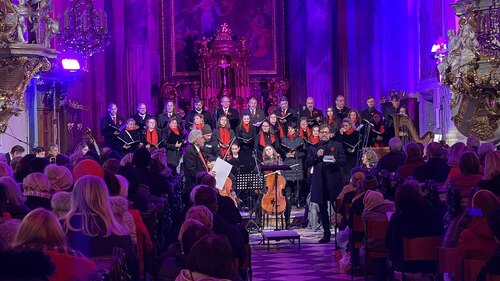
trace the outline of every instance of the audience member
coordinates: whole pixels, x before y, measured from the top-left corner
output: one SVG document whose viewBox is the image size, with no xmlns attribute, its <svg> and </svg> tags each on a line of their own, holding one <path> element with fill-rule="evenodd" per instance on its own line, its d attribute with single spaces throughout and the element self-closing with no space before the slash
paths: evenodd
<svg viewBox="0 0 500 281">
<path fill-rule="evenodd" d="M 51 211 L 51 205 L 50 201 L 51 195 L 51 191 L 50 184 L 46 175 L 42 173 L 36 172 L 38 173 L 32 173 L 26 176 L 23 181 L 23 194 L 26 198 L 25 204 L 29 209 L 33 210 L 40 207 Z"/>
<path fill-rule="evenodd" d="M 475 152 L 470 151 L 468 152 L 464 152 L 460 158 L 459 164 L 460 174 L 453 176 L 449 179 L 449 183 L 458 186 L 463 197 L 469 197 L 472 187 L 482 180 L 482 176 L 480 173 L 480 165 L 479 160 Z"/>
<path fill-rule="evenodd" d="M 51 188 L 54 192 L 63 191 L 69 191 L 73 183 L 73 177 L 71 171 L 67 167 L 63 166 L 58 166 L 54 164 L 47 165 L 44 170 L 44 173 L 47 177 L 49 181 Z"/>
<path fill-rule="evenodd" d="M 415 169 L 413 175 L 419 182 L 424 182 L 430 180 L 441 183 L 446 181 L 450 171 L 450 168 L 447 164 L 447 160 L 442 158 L 443 154 L 442 148 L 440 144 L 435 142 L 431 142 L 427 147 L 429 159 L 425 164 Z"/>
<path fill-rule="evenodd" d="M 398 137 L 394 137 L 389 140 L 389 146 L 390 152 L 381 158 L 378 162 L 377 166 L 377 170 L 380 171 L 384 170 L 391 173 L 397 171 L 398 167 L 402 166 L 406 160 L 406 157 L 402 151 L 402 142 Z"/>
<path fill-rule="evenodd" d="M 500 196 L 500 151 L 493 151 L 488 154 L 485 159 L 484 174 L 483 180 L 478 183 L 477 186 L 492 191 L 495 195 Z"/>
<path fill-rule="evenodd" d="M 89 272 L 96 269 L 96 265 L 81 254 L 81 253 L 67 247 L 64 233 L 60 224 L 56 216 L 51 212 L 42 208 L 38 208 L 29 213 L 23 220 L 14 241 L 12 245 L 13 249 L 21 251 L 42 251 L 49 256 L 51 260 L 55 265 L 55 272 L 51 275 L 50 280 L 78 280 L 87 279 Z"/>
<path fill-rule="evenodd" d="M 419 187 L 417 181 L 407 181 L 398 188 L 396 195 L 396 211 L 390 219 L 385 240 L 385 244 L 390 254 L 390 259 L 395 270 L 401 270 L 403 255 L 403 239 L 413 237 L 428 237 L 441 236 L 444 230 L 443 225 L 436 211 L 426 205 L 424 201 L 424 196 Z M 435 272 L 435 266 L 434 262 L 420 261 L 408 263 L 405 269 L 408 272 Z"/>
<path fill-rule="evenodd" d="M 11 218 L 10 214 L 5 211 L 7 203 L 7 197 L 4 189 L 0 187 L 0 252 L 5 251 L 10 248 L 11 243 L 14 241 L 14 238 L 18 230 L 20 225 L 20 221 L 15 219 Z"/>
<path fill-rule="evenodd" d="M 12 169 L 10 165 L 5 162 L 0 162 L 0 177 L 7 176 L 13 178 L 14 176 L 13 170 Z"/>
<path fill-rule="evenodd" d="M 485 158 L 487 154 L 496 150 L 494 143 L 489 142 L 485 142 L 480 145 L 478 149 L 478 154 L 479 160 L 481 167 L 484 167 L 485 163 Z"/>
<path fill-rule="evenodd" d="M 19 186 L 12 177 L 4 176 L 0 178 L 0 189 L 4 190 L 7 199 L 6 206 L 4 211 L 9 213 L 12 218 L 22 220 L 26 214 L 28 214 L 30 210 L 25 204 L 25 198 L 22 194 Z"/>
<path fill-rule="evenodd" d="M 129 272 L 134 280 L 139 279 L 139 271 L 137 259 L 137 254 L 132 242 L 130 235 L 116 219 L 113 214 L 106 185 L 102 178 L 91 175 L 85 175 L 75 182 L 74 189 L 72 193 L 71 208 L 67 215 L 63 219 L 63 226 L 66 232 L 68 243 L 70 246 L 82 252 L 89 257 L 100 256 L 107 256 L 111 255 L 114 247 L 122 248 L 126 255 L 127 265 Z M 85 160 L 79 163 L 86 161 L 96 162 L 92 160 Z"/>
<path fill-rule="evenodd" d="M 486 263 L 481 270 L 476 280 L 479 281 L 486 281 L 486 274 L 500 275 L 500 208 L 498 208 L 490 214 L 487 219 L 487 223 L 493 234 L 495 238 L 496 244 L 496 248 L 493 254 L 491 255 Z"/>
<path fill-rule="evenodd" d="M 423 152 L 417 144 L 418 143 L 411 142 L 405 145 L 405 152 L 407 156 L 405 163 L 397 169 L 397 173 L 404 179 L 412 176 L 416 168 L 420 167 L 425 164 L 423 157 Z"/>
<path fill-rule="evenodd" d="M 209 234 L 202 237 L 199 241 L 194 244 L 186 258 L 186 269 L 182 270 L 178 277 L 177 276 L 176 281 L 201 280 L 206 279 L 208 280 L 218 278 L 214 280 L 230 280 L 237 274 L 233 266 L 231 247 L 226 237 L 222 236 Z"/>
<path fill-rule="evenodd" d="M 60 191 L 53 194 L 51 200 L 51 204 L 52 210 L 58 218 L 61 218 L 65 216 L 69 211 L 71 207 L 71 193 L 66 191 Z"/>
<path fill-rule="evenodd" d="M 73 179 L 75 183 L 80 177 L 87 175 L 93 175 L 98 177 L 102 179 L 104 178 L 104 171 L 100 165 L 95 161 L 90 159 L 86 159 L 77 163 L 74 167 L 72 172 L 73 174 Z"/>
<path fill-rule="evenodd" d="M 448 166 L 450 166 L 450 172 L 447 178 L 447 182 L 449 182 L 449 179 L 454 176 L 458 174 L 460 174 L 459 165 L 461 155 L 467 150 L 466 145 L 462 142 L 457 142 L 451 146 L 449 155 L 448 160 Z"/>
</svg>

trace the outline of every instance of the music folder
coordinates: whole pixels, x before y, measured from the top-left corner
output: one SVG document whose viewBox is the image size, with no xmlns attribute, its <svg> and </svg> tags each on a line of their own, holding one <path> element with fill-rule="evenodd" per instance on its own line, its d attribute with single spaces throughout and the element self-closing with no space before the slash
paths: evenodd
<svg viewBox="0 0 500 281">
<path fill-rule="evenodd" d="M 282 145 L 283 149 L 286 153 L 291 152 L 293 152 L 301 150 L 303 148 L 303 144 L 301 144 L 295 148 L 293 148 L 293 149 L 287 146 L 282 143 L 281 142 L 281 147 Z"/>
</svg>

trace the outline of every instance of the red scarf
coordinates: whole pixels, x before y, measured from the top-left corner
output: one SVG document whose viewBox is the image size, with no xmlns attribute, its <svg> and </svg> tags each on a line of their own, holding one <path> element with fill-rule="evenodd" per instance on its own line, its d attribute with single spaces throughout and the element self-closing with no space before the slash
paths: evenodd
<svg viewBox="0 0 500 281">
<path fill-rule="evenodd" d="M 179 128 L 175 127 L 177 128 L 170 128 L 172 132 L 178 135 L 180 135 L 180 133 Z"/>
<path fill-rule="evenodd" d="M 288 137 L 292 140 L 294 140 L 296 136 L 296 134 L 294 133 L 292 134 L 288 133 Z"/>
<path fill-rule="evenodd" d="M 152 130 L 154 131 L 150 131 L 148 128 L 146 131 L 146 138 L 147 142 L 156 146 L 157 144 L 158 146 L 158 134 L 156 128 Z"/>
<path fill-rule="evenodd" d="M 313 145 L 318 143 L 319 141 L 319 136 L 311 136 L 310 139 L 310 141 Z"/>
<path fill-rule="evenodd" d="M 248 124 L 243 123 L 242 125 L 242 129 L 243 128 L 245 132 L 249 133 L 250 129 L 250 123 Z"/>
<path fill-rule="evenodd" d="M 344 132 L 347 136 L 348 135 L 352 134 L 355 130 L 352 126 L 350 129 Z"/>
<path fill-rule="evenodd" d="M 201 130 L 203 126 L 203 125 L 201 122 L 200 124 L 196 124 L 195 127 L 197 130 Z"/>
<path fill-rule="evenodd" d="M 228 128 L 219 128 L 220 137 L 220 141 L 225 145 L 229 145 L 230 139 L 230 133 Z M 228 150 L 228 148 L 220 147 L 221 155 L 226 155 L 226 153 Z"/>
<path fill-rule="evenodd" d="M 334 121 L 334 119 L 333 118 L 327 117 L 327 123 L 328 125 L 332 125 Z"/>
<path fill-rule="evenodd" d="M 306 130 L 306 135 L 304 135 L 304 130 L 301 128 L 299 128 L 299 133 L 302 138 L 305 139 L 309 138 L 311 135 L 311 131 L 308 127 Z"/>
<path fill-rule="evenodd" d="M 260 132 L 259 143 L 261 146 L 265 147 L 267 145 L 265 141 L 264 132 Z M 274 134 L 270 133 L 269 133 L 271 141 L 271 144 L 275 142 L 276 139 L 275 138 Z"/>
</svg>

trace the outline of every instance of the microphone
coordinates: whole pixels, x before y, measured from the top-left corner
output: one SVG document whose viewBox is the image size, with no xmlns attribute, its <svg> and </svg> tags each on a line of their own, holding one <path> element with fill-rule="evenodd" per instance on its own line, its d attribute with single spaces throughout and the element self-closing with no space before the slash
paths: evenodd
<svg viewBox="0 0 500 281">
<path fill-rule="evenodd" d="M 373 127 L 374 127 L 374 124 L 369 121 L 366 119 L 361 119 L 369 125 Z"/>
</svg>

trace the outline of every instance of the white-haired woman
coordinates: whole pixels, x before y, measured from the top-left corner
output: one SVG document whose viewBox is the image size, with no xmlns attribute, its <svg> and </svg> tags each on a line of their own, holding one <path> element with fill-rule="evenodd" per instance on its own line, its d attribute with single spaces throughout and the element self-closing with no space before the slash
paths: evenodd
<svg viewBox="0 0 500 281">
<path fill-rule="evenodd" d="M 128 270 L 134 280 L 139 278 L 137 256 L 137 254 L 132 242 L 130 235 L 119 222 L 115 218 L 112 211 L 107 188 L 105 183 L 101 178 L 90 175 L 86 175 L 77 180 L 74 186 L 71 201 L 71 208 L 67 215 L 62 219 L 69 245 L 73 248 L 78 250 L 91 257 L 96 256 L 112 256 L 113 248 L 117 247 L 123 249 L 126 255 L 127 265 Z"/>
</svg>

